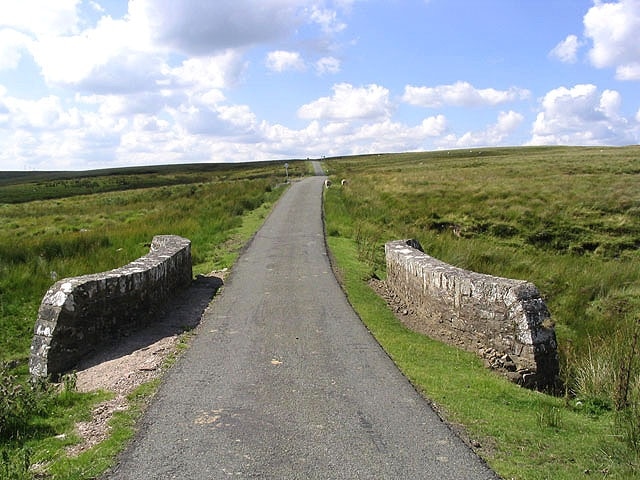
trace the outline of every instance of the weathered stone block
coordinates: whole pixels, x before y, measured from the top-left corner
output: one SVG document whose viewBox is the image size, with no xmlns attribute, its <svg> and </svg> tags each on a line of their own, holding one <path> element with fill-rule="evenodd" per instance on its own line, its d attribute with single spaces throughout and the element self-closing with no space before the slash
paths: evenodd
<svg viewBox="0 0 640 480">
<path fill-rule="evenodd" d="M 392 290 L 421 315 L 426 327 L 425 332 L 431 329 L 448 330 L 453 345 L 462 344 L 472 351 L 490 352 L 497 357 L 509 356 L 508 371 L 515 365 L 522 373 L 519 379 L 536 387 L 547 387 L 555 382 L 559 369 L 556 338 L 553 328 L 545 326 L 550 314 L 535 285 L 525 281 L 502 278 L 468 271 L 451 266 L 432 257 L 413 247 L 420 245 L 414 240 L 401 240 L 387 243 L 385 247 L 387 270 L 387 283 Z M 500 368 L 506 368 L 503 361 Z"/>
<path fill-rule="evenodd" d="M 191 241 L 178 236 L 164 235 L 154 237 L 149 254 L 125 266 L 111 271 L 60 280 L 49 289 L 42 300 L 34 330 L 31 348 L 29 368 L 32 376 L 45 377 L 62 373 L 72 368 L 84 355 L 124 333 L 138 328 L 150 322 L 157 311 L 171 296 L 176 290 L 188 286 L 192 280 Z"/>
</svg>

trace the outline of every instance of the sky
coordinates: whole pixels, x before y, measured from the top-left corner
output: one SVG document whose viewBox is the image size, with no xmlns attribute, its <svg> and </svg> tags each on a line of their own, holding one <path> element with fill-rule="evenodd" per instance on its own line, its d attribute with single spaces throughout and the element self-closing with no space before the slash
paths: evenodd
<svg viewBox="0 0 640 480">
<path fill-rule="evenodd" d="M 79 170 L 140 165 L 206 162 L 235 162 L 326 157 L 357 154 L 528 145 L 627 145 L 640 143 L 640 0 L 129 0 L 0 0 L 0 171 Z"/>
</svg>

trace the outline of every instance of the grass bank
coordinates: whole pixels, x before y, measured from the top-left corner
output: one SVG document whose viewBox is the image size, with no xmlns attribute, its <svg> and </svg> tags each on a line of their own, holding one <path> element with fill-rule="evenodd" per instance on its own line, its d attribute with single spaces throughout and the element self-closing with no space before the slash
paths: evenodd
<svg viewBox="0 0 640 480">
<path fill-rule="evenodd" d="M 638 181 L 640 149 L 527 148 L 366 156 L 328 160 L 325 165 L 336 184 L 345 177 L 349 185 L 327 190 L 325 207 L 328 242 L 339 262 L 352 301 L 371 330 L 411 380 L 442 408 L 451 422 L 463 424 L 482 446 L 481 453 L 506 478 L 579 478 L 587 473 L 608 478 L 631 478 L 639 473 L 640 431 L 640 397 L 636 318 L 640 318 L 639 261 L 640 230 Z M 567 388 L 565 398 L 555 398 L 517 388 L 486 372 L 473 357 L 405 330 L 367 288 L 366 281 L 374 275 L 384 278 L 384 242 L 401 238 L 417 238 L 430 254 L 452 264 L 480 272 L 532 281 L 539 287 L 555 319 L 562 356 L 562 372 Z"/>
<path fill-rule="evenodd" d="M 0 187 L 0 197 L 22 191 L 19 201 L 0 203 L 0 312 L 0 408 L 0 479 L 46 478 L 75 479 L 94 478 L 112 462 L 114 455 L 131 435 L 135 421 L 155 385 L 146 385 L 129 398 L 132 408 L 115 416 L 111 438 L 75 458 L 67 458 L 65 449 L 79 440 L 72 430 L 76 421 L 87 419 L 94 404 L 108 397 L 109 393 L 81 394 L 74 391 L 73 376 L 67 377 L 61 392 L 50 385 L 33 385 L 27 382 L 27 362 L 33 327 L 42 296 L 55 279 L 103 271 L 121 266 L 147 253 L 150 240 L 156 234 L 176 234 L 191 239 L 194 274 L 230 267 L 244 244 L 258 228 L 284 189 L 284 168 L 270 164 L 248 164 L 244 169 L 236 165 L 212 169 L 205 165 L 199 173 L 191 165 L 181 172 L 179 166 L 172 167 L 170 174 L 164 169 L 156 176 L 151 172 L 144 173 L 144 182 L 154 185 L 139 189 L 141 179 L 133 179 L 126 185 L 104 193 L 72 192 L 66 196 L 53 186 L 51 191 L 35 191 L 36 200 L 28 196 L 35 181 L 31 176 Z M 289 175 L 294 177 L 306 174 L 307 162 L 289 162 Z M 89 176 L 90 181 L 109 186 L 122 172 L 113 171 L 107 177 Z M 56 178 L 56 182 L 83 182 L 83 178 L 75 173 L 71 179 Z"/>
<path fill-rule="evenodd" d="M 628 459 L 612 435 L 611 427 L 613 416 L 611 412 L 578 408 L 562 399 L 520 388 L 484 368 L 481 361 L 472 354 L 448 346 L 406 329 L 388 309 L 386 305 L 364 281 L 370 273 L 368 265 L 358 260 L 357 244 L 352 240 L 330 236 L 328 243 L 341 274 L 350 301 L 368 328 L 409 380 L 432 402 L 443 417 L 455 427 L 463 429 L 463 434 L 476 451 L 502 478 L 527 480 L 593 478 L 630 478 L 635 473 L 623 464 Z"/>
</svg>

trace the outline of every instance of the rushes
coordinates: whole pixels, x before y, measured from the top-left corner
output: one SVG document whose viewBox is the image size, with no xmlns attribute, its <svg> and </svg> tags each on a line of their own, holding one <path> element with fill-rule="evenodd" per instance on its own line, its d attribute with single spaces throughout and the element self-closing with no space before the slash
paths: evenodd
<svg viewBox="0 0 640 480">
<path fill-rule="evenodd" d="M 0 361 L 26 358 L 36 312 L 43 295 L 54 281 L 51 272 L 56 272 L 57 279 L 109 270 L 123 265 L 147 253 L 148 244 L 154 235 L 171 233 L 191 238 L 195 274 L 229 266 L 227 257 L 216 259 L 216 246 L 228 239 L 241 224 L 243 215 L 266 202 L 273 202 L 281 192 L 273 188 L 278 179 L 268 173 L 274 168 L 265 166 L 245 170 L 247 174 L 255 179 L 243 179 L 236 167 L 228 169 L 238 180 L 184 185 L 172 185 L 13 204 L 0 204 L 0 260 L 0 327 L 4 333 L 0 339 Z M 145 182 L 152 183 L 162 180 L 146 177 Z M 131 184 L 138 185 L 132 177 Z"/>
<path fill-rule="evenodd" d="M 597 148 L 528 148 L 483 149 L 481 157 L 473 158 L 468 151 L 439 152 L 353 157 L 328 161 L 335 178 L 350 177 L 349 188 L 328 190 L 326 210 L 327 232 L 356 241 L 359 259 L 372 266 L 368 270 L 384 275 L 384 257 L 380 250 L 386 241 L 403 238 L 417 238 L 428 254 L 459 267 L 494 275 L 531 281 L 539 288 L 553 316 L 562 358 L 562 378 L 566 387 L 568 407 L 591 416 L 610 416 L 616 420 L 611 424 L 614 439 L 621 440 L 636 469 L 640 452 L 640 307 L 640 192 L 637 188 L 640 172 L 637 167 L 638 147 L 602 149 Z M 566 412 L 556 408 L 539 410 L 538 425 L 557 428 Z"/>
</svg>

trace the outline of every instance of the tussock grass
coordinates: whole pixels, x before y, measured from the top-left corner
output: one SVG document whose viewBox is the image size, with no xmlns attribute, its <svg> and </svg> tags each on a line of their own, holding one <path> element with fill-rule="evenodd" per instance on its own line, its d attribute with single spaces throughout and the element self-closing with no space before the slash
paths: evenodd
<svg viewBox="0 0 640 480">
<path fill-rule="evenodd" d="M 278 164 L 177 166 L 81 173 L 40 173 L 2 176 L 0 183 L 0 290 L 0 410 L 0 457 L 0 479 L 22 479 L 47 474 L 46 478 L 77 479 L 94 478 L 110 465 L 115 454 L 132 434 L 135 421 L 154 386 L 146 385 L 131 397 L 134 408 L 116 414 L 110 439 L 73 459 L 66 458 L 63 448 L 78 442 L 72 430 L 75 422 L 89 415 L 92 405 L 105 398 L 104 394 L 77 394 L 70 383 L 61 392 L 30 385 L 27 379 L 27 359 L 38 307 L 44 294 L 56 279 L 104 271 L 119 267 L 147 253 L 152 236 L 160 234 L 182 235 L 192 241 L 193 270 L 196 275 L 231 266 L 241 248 L 262 222 L 284 189 L 284 168 Z M 306 162 L 289 162 L 289 177 L 297 177 L 307 172 Z"/>
<path fill-rule="evenodd" d="M 174 185 L 11 204 L 0 204 L 0 224 L 5 226 L 0 232 L 0 328 L 5 334 L 0 339 L 0 361 L 25 360 L 37 309 L 46 290 L 56 279 L 109 270 L 123 265 L 147 253 L 149 243 L 156 234 L 177 234 L 191 239 L 195 273 L 205 273 L 217 268 L 229 267 L 234 255 L 229 255 L 230 245 L 223 251 L 219 249 L 243 223 L 243 217 L 264 204 L 270 205 L 279 195 L 282 189 L 275 187 L 283 180 L 268 166 L 264 166 L 262 173 L 255 167 L 247 169 L 247 178 L 242 178 L 236 166 L 226 173 L 236 179 L 184 185 Z"/>
<path fill-rule="evenodd" d="M 350 178 L 348 188 L 332 190 L 340 198 L 331 205 L 330 215 L 343 215 L 346 220 L 328 229 L 328 233 L 355 239 L 359 246 L 359 255 L 366 257 L 374 269 L 384 271 L 384 259 L 380 252 L 386 241 L 399 238 L 417 238 L 431 255 L 458 266 L 500 276 L 526 279 L 535 283 L 543 294 L 561 331 L 561 339 L 571 340 L 575 349 L 585 353 L 593 339 L 614 331 L 622 317 L 640 317 L 639 291 L 640 287 L 640 192 L 637 187 L 640 176 L 640 148 L 594 148 L 536 147 L 369 156 L 328 160 L 327 165 L 336 178 Z M 453 234 L 454 226 L 460 231 L 460 238 Z"/>
<path fill-rule="evenodd" d="M 352 242 L 355 265 L 347 264 L 345 276 L 353 268 L 360 283 L 374 275 L 385 278 L 383 244 L 392 239 L 417 238 L 429 254 L 456 266 L 498 276 L 530 280 L 538 286 L 555 320 L 562 362 L 561 375 L 566 387 L 566 398 L 536 397 L 547 406 L 541 409 L 518 398 L 522 395 L 516 387 L 504 387 L 491 383 L 471 388 L 473 400 L 465 406 L 456 395 L 441 394 L 451 376 L 445 368 L 432 376 L 407 373 L 409 377 L 453 418 L 497 446 L 498 453 L 487 456 L 506 478 L 576 478 L 581 472 L 604 472 L 610 478 L 629 478 L 640 473 L 640 413 L 640 336 L 638 322 L 640 318 L 640 198 L 640 148 L 531 147 L 381 155 L 332 159 L 325 161 L 333 179 L 348 178 L 348 187 L 327 190 L 325 208 L 329 245 Z M 422 355 L 435 363 L 440 356 L 452 357 L 433 345 L 417 350 L 414 339 L 398 331 L 390 335 L 395 358 L 406 372 L 422 369 Z M 463 379 L 454 388 L 464 393 L 464 382 L 472 386 L 483 374 L 467 367 L 452 367 L 452 371 L 460 370 Z M 514 445 L 524 453 L 521 467 L 528 472 L 517 474 L 505 457 Z M 486 405 L 508 403 L 519 406 L 512 412 L 483 407 L 478 391 L 494 399 Z M 547 424 L 559 439 L 530 437 L 518 432 L 536 431 Z M 582 453 L 573 454 L 563 449 L 563 440 Z M 522 426 L 515 413 L 529 417 L 531 423 Z M 383 316 L 365 307 L 363 316 Z M 556 470 L 544 469 L 544 475 L 535 472 L 547 463 Z"/>
</svg>

